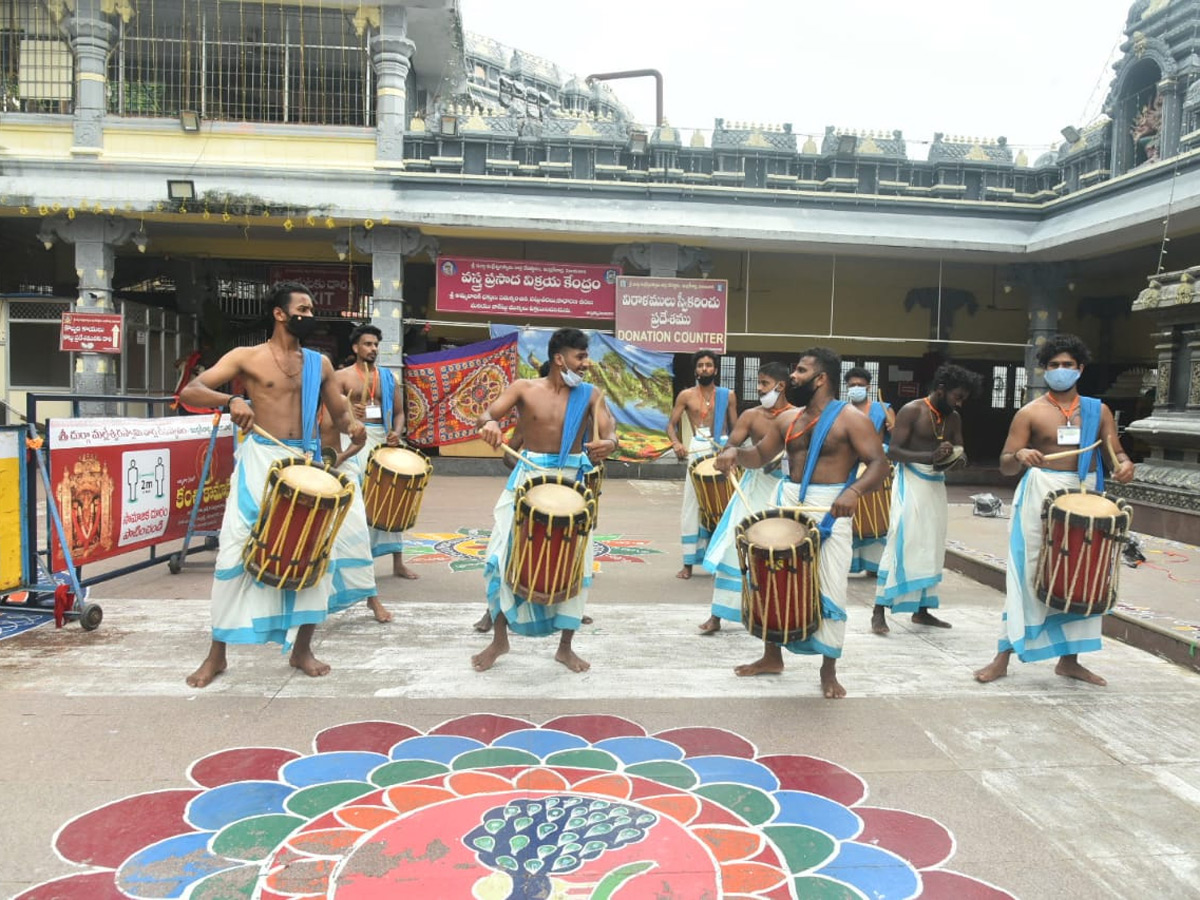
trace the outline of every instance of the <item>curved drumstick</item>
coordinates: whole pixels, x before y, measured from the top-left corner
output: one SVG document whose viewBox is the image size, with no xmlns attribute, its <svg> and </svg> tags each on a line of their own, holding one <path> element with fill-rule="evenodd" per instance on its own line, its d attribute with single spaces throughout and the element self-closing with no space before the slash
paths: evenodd
<svg viewBox="0 0 1200 900">
<path fill-rule="evenodd" d="M 299 458 L 303 458 L 304 454 L 296 448 L 290 446 L 279 440 L 257 424 L 254 424 L 251 430 L 256 434 L 275 444 L 282 449 Z"/>
<path fill-rule="evenodd" d="M 737 479 L 733 477 L 732 473 L 726 473 L 726 477 L 730 480 L 736 494 L 746 509 L 748 513 L 752 514 L 756 511 L 750 504 L 748 499 L 743 492 L 739 484 Z"/>
<path fill-rule="evenodd" d="M 1077 456 L 1095 449 L 1101 445 L 1102 441 L 1098 440 L 1089 446 L 1070 450 L 1062 451 L 1044 455 L 1042 460 L 1050 461 Z"/>
<path fill-rule="evenodd" d="M 1119 468 L 1120 464 L 1117 454 L 1113 444 L 1111 435 L 1105 443 L 1105 449 L 1108 451 L 1108 455 L 1113 471 Z"/>
<path fill-rule="evenodd" d="M 532 462 L 529 458 L 519 451 L 513 449 L 506 443 L 501 442 L 500 448 L 528 466 L 543 471 L 555 471 L 552 469 Z"/>
</svg>

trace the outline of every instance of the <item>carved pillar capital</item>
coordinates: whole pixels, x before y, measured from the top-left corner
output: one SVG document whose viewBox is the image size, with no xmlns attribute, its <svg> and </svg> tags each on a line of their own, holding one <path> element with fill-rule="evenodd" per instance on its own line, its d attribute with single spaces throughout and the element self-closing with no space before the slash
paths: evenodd
<svg viewBox="0 0 1200 900">
<path fill-rule="evenodd" d="M 404 6 L 389 6 L 380 9 L 378 30 L 370 37 L 369 44 L 376 85 L 376 115 L 377 161 L 399 166 L 403 158 L 403 141 L 406 125 L 407 101 L 407 80 L 415 45 L 407 36 L 407 10 Z"/>
</svg>

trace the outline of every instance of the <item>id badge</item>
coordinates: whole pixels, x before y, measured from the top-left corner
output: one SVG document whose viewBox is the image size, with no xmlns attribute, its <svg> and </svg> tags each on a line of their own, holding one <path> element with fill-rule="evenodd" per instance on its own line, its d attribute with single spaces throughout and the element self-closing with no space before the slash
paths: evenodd
<svg viewBox="0 0 1200 900">
<path fill-rule="evenodd" d="M 1057 429 L 1057 441 L 1060 446 L 1079 446 L 1081 442 L 1081 429 L 1077 426 L 1062 426 Z"/>
<path fill-rule="evenodd" d="M 381 406 L 376 405 L 372 406 L 368 405 L 365 409 L 365 416 L 366 420 L 374 420 L 382 418 L 382 411 Z"/>
</svg>

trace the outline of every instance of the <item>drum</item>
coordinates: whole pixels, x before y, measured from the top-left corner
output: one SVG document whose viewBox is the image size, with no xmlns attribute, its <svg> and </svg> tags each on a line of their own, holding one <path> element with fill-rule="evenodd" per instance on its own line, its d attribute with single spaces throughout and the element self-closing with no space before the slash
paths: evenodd
<svg viewBox="0 0 1200 900">
<path fill-rule="evenodd" d="M 592 529 L 596 527 L 598 519 L 598 505 L 602 490 L 605 474 L 605 467 L 603 461 L 594 466 L 592 470 L 583 474 L 582 479 L 585 486 L 592 492 L 596 505 L 596 511 L 593 518 Z"/>
<path fill-rule="evenodd" d="M 870 540 L 886 537 L 889 528 L 891 505 L 891 492 L 895 470 L 889 466 L 888 472 L 880 488 L 873 492 L 860 497 L 852 520 L 853 536 L 856 540 Z M 860 464 L 857 476 L 862 477 L 866 468 L 865 464 Z"/>
<path fill-rule="evenodd" d="M 584 576 L 584 564 L 595 513 L 595 497 L 583 484 L 560 475 L 539 475 L 529 478 L 516 489 L 514 501 L 514 521 L 505 578 L 516 596 L 537 604 L 555 604 L 577 596 L 581 589 Z"/>
<path fill-rule="evenodd" d="M 765 640 L 780 644 L 806 639 L 814 633 L 822 622 L 818 568 L 820 533 L 811 520 L 797 509 L 775 508 L 758 512 L 743 519 L 736 529 L 735 538 L 743 578 L 742 622 L 750 633 Z"/>
<path fill-rule="evenodd" d="M 1043 541 L 1038 560 L 1036 590 L 1039 600 L 1055 610 L 1083 615 L 1104 614 L 1116 603 L 1120 559 L 1132 519 L 1132 509 L 1126 501 L 1109 495 L 1077 489 L 1061 489 L 1047 494 L 1042 507 Z"/>
<path fill-rule="evenodd" d="M 968 461 L 965 452 L 965 448 L 961 445 L 955 445 L 950 455 L 940 462 L 933 464 L 934 469 L 941 472 L 951 471 L 956 469 L 965 467 Z"/>
<path fill-rule="evenodd" d="M 689 465 L 688 470 L 699 504 L 701 526 L 710 532 L 715 530 L 734 492 L 734 483 L 741 475 L 741 470 L 735 467 L 728 477 L 715 468 L 716 453 L 711 453 L 693 460 Z"/>
<path fill-rule="evenodd" d="M 300 590 L 313 586 L 324 576 L 336 534 L 350 506 L 354 488 L 349 478 L 312 462 L 293 458 L 277 460 L 270 468 L 258 518 L 243 551 L 243 561 L 246 571 L 263 584 L 286 590 Z"/>
<path fill-rule="evenodd" d="M 408 531 L 415 524 L 425 489 L 432 473 L 432 464 L 428 457 L 412 448 L 381 446 L 374 447 L 368 458 L 362 488 L 367 521 L 372 528 L 387 532 Z"/>
</svg>

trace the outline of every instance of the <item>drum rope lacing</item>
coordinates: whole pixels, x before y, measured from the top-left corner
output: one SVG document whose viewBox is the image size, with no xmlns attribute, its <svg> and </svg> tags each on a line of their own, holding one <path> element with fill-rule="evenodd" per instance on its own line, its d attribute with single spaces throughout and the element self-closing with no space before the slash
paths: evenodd
<svg viewBox="0 0 1200 900">
<path fill-rule="evenodd" d="M 793 632 L 799 632 L 805 640 L 822 625 L 823 619 L 820 591 L 819 567 L 820 535 L 811 525 L 803 540 L 789 548 L 763 547 L 754 543 L 748 532 L 756 524 L 768 518 L 785 517 L 806 525 L 804 520 L 776 511 L 769 514 L 758 513 L 748 517 L 738 525 L 735 542 L 743 575 L 742 620 L 748 630 L 768 643 L 769 621 L 779 624 L 780 643 L 789 643 Z M 766 584 L 754 584 L 754 558 L 761 559 L 765 549 Z M 770 576 L 785 571 L 788 575 L 785 591 L 781 597 L 778 578 Z M 792 620 L 793 611 L 798 619 L 794 626 Z M 803 603 L 807 597 L 809 605 Z"/>
</svg>

